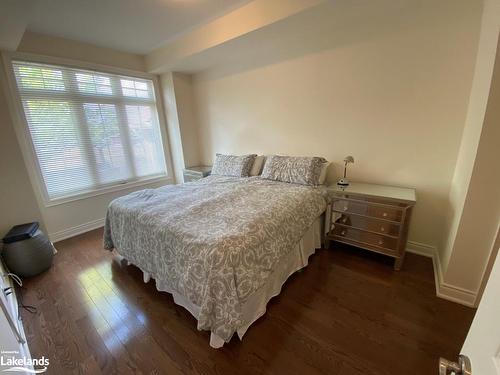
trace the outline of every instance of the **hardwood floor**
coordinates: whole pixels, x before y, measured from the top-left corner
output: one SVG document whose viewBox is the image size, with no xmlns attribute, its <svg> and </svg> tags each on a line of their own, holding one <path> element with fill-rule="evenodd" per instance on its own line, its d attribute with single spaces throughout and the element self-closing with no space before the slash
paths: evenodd
<svg viewBox="0 0 500 375">
<path fill-rule="evenodd" d="M 390 259 L 333 243 L 331 250 L 319 250 L 312 256 L 308 267 L 290 277 L 279 296 L 271 300 L 266 314 L 251 327 L 241 343 L 236 337 L 221 350 L 209 348 L 209 333 L 197 331 L 195 319 L 185 309 L 174 304 L 170 294 L 157 292 L 153 281 L 143 284 L 141 272 L 133 266 L 127 266 L 102 248 L 102 230 L 96 230 L 56 244 L 58 251 L 53 268 L 43 274 L 25 281 L 24 303 L 38 307 L 38 314 L 22 313 L 33 359 L 43 355 L 50 359 L 49 374 L 83 373 L 88 374 L 170 374 L 185 373 L 208 374 L 314 374 L 318 373 L 344 375 L 365 374 L 437 374 L 438 356 L 456 359 L 474 314 L 474 310 L 435 297 L 432 260 L 408 253 L 402 271 L 394 273 Z"/>
</svg>

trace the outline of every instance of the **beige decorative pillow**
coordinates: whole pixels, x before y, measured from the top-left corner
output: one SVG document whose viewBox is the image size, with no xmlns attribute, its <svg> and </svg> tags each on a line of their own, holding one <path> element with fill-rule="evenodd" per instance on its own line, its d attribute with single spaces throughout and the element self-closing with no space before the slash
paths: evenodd
<svg viewBox="0 0 500 375">
<path fill-rule="evenodd" d="M 246 155 L 238 156 L 230 155 L 216 154 L 216 158 L 211 172 L 212 175 L 219 175 L 239 177 L 247 177 L 250 175 L 250 171 L 257 155 L 255 154 Z"/>
<path fill-rule="evenodd" d="M 321 157 L 296 157 L 275 155 L 267 157 L 261 177 L 267 179 L 285 182 L 314 186 L 319 185 L 323 164 L 327 161 Z"/>
<path fill-rule="evenodd" d="M 265 160 L 265 156 L 261 155 L 260 155 L 255 158 L 255 159 L 252 167 L 250 172 L 250 176 L 257 176 L 261 174 L 262 170 Z"/>
</svg>

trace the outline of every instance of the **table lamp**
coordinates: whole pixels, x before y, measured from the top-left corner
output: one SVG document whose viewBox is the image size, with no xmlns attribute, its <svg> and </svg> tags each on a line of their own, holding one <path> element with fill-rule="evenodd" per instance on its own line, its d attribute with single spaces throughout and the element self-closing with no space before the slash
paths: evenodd
<svg viewBox="0 0 500 375">
<path fill-rule="evenodd" d="M 346 156 L 344 159 L 345 166 L 344 167 L 344 171 L 343 178 L 340 179 L 337 183 L 337 185 L 342 186 L 348 186 L 349 184 L 349 182 L 346 177 L 346 172 L 348 163 L 354 163 L 354 158 L 351 156 Z"/>
</svg>

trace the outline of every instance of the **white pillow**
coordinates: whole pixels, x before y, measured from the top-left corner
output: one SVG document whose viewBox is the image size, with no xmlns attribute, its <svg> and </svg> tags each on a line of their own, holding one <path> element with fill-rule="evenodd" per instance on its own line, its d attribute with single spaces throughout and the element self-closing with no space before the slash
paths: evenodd
<svg viewBox="0 0 500 375">
<path fill-rule="evenodd" d="M 325 162 L 324 164 L 323 162 L 322 168 L 319 179 L 319 184 L 322 185 L 324 184 L 326 179 L 328 167 L 331 165 L 331 162 Z"/>
<path fill-rule="evenodd" d="M 255 158 L 255 159 L 250 172 L 250 176 L 257 176 L 261 174 L 262 170 L 265 161 L 265 157 L 264 155 L 260 155 Z"/>
</svg>

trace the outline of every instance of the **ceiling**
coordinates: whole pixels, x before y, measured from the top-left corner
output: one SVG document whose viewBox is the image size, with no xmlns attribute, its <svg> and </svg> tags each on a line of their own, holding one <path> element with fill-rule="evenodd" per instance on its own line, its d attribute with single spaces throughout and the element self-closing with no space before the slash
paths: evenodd
<svg viewBox="0 0 500 375">
<path fill-rule="evenodd" d="M 16 48 L 24 30 L 75 40 L 101 46 L 139 54 L 145 54 L 199 25 L 206 23 L 250 1 L 248 0 L 1 0 L 0 5 L 0 47 L 11 50 Z"/>
</svg>

